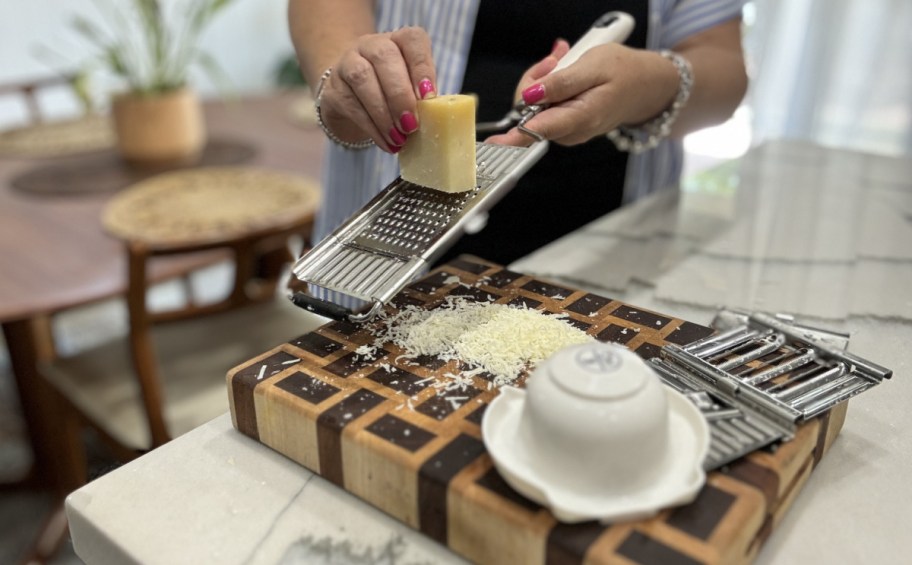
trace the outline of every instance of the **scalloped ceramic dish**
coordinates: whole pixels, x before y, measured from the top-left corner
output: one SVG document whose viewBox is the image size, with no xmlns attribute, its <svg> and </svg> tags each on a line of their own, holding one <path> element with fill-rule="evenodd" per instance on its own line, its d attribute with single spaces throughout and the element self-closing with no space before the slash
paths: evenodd
<svg viewBox="0 0 912 565">
<path fill-rule="evenodd" d="M 504 387 L 488 407 L 482 423 L 483 440 L 498 470 L 508 484 L 521 494 L 550 509 L 558 520 L 571 523 L 598 519 L 602 522 L 635 520 L 652 516 L 663 508 L 689 503 L 694 499 L 704 484 L 705 476 L 702 465 L 708 451 L 710 441 L 708 425 L 698 408 L 679 393 L 665 386 L 669 410 L 669 448 L 662 462 L 658 479 L 646 487 L 623 496 L 601 494 L 597 492 L 575 492 L 572 484 L 550 484 L 537 473 L 526 445 L 520 441 L 519 429 L 526 391 L 511 387 Z"/>
</svg>

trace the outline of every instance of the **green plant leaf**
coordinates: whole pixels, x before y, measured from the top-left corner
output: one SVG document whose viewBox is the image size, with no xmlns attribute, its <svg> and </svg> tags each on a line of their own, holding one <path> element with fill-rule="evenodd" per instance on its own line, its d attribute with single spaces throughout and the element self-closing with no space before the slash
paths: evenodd
<svg viewBox="0 0 912 565">
<path fill-rule="evenodd" d="M 114 73 L 125 78 L 129 78 L 130 72 L 122 57 L 121 52 L 117 45 L 112 45 L 105 50 L 106 60 Z"/>
<path fill-rule="evenodd" d="M 95 106 L 95 102 L 92 95 L 91 82 L 89 73 L 86 69 L 82 69 L 75 74 L 71 80 L 71 86 L 74 93 L 81 104 L 84 114 L 88 114 L 92 112 Z"/>
<path fill-rule="evenodd" d="M 197 9 L 192 20 L 192 27 L 196 32 L 200 31 L 221 11 L 233 2 L 233 0 L 204 0 L 196 4 Z"/>
<path fill-rule="evenodd" d="M 86 39 L 98 46 L 105 46 L 104 39 L 105 35 L 93 24 L 85 18 L 80 16 L 75 16 L 72 21 L 73 28 Z"/>
<path fill-rule="evenodd" d="M 300 69 L 296 55 L 289 55 L 281 59 L 275 70 L 275 84 L 279 86 L 306 86 L 307 83 Z"/>
<path fill-rule="evenodd" d="M 175 0 L 170 6 L 160 0 L 92 0 L 108 29 L 106 34 L 89 20 L 78 16 L 73 19 L 73 29 L 97 49 L 99 58 L 113 75 L 125 80 L 133 91 L 144 93 L 166 92 L 186 85 L 189 67 L 199 65 L 217 84 L 227 84 L 226 76 L 211 57 L 200 55 L 198 51 L 199 34 L 222 11 L 234 0 Z"/>
</svg>

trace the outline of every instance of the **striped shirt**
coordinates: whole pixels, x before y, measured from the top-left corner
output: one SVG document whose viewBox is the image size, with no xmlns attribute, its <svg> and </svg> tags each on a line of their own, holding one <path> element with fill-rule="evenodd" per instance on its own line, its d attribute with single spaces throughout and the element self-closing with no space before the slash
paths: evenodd
<svg viewBox="0 0 912 565">
<path fill-rule="evenodd" d="M 377 31 L 390 31 L 406 25 L 420 26 L 429 33 L 437 74 L 437 91 L 443 94 L 459 92 L 468 56 L 479 0 L 376 0 Z M 323 201 L 314 230 L 314 242 L 319 241 L 359 209 L 399 175 L 397 157 L 373 147 L 362 151 L 350 151 L 328 142 L 323 165 Z M 651 50 L 670 49 L 688 37 L 740 15 L 744 0 L 650 0 L 647 46 Z M 637 155 L 630 155 L 623 201 L 631 202 L 656 190 L 673 188 L 678 185 L 683 164 L 683 149 L 679 140 L 664 140 L 656 149 Z"/>
</svg>

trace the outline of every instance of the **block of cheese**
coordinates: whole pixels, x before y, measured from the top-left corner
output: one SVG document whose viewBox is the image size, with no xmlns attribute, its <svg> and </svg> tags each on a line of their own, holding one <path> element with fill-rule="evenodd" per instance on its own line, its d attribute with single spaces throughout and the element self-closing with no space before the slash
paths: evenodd
<svg viewBox="0 0 912 565">
<path fill-rule="evenodd" d="M 468 95 L 443 95 L 418 101 L 419 130 L 410 135 L 402 150 L 398 153 L 402 179 L 407 181 L 446 192 L 460 192 L 473 189 L 476 185 L 475 126 L 475 99 Z"/>
</svg>

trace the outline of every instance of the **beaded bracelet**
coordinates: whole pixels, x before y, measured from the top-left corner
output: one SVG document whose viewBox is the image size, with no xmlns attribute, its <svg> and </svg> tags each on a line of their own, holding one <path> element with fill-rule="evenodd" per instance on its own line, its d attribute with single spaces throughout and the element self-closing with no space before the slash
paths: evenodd
<svg viewBox="0 0 912 565">
<path fill-rule="evenodd" d="M 317 88 L 314 102 L 316 121 L 326 136 L 334 143 L 346 149 L 353 150 L 358 150 L 367 148 L 374 144 L 372 138 L 357 142 L 347 142 L 342 140 L 329 129 L 325 124 L 322 118 L 321 109 L 322 96 L 325 83 L 330 76 L 332 71 L 332 67 L 328 67 L 322 74 Z"/>
<path fill-rule="evenodd" d="M 661 50 L 658 54 L 670 60 L 677 70 L 680 79 L 678 91 L 671 105 L 658 116 L 652 120 L 636 128 L 620 126 L 606 134 L 619 150 L 637 154 L 655 148 L 665 138 L 670 134 L 673 125 L 680 111 L 689 99 L 694 82 L 691 64 L 679 54 L 666 50 Z"/>
</svg>

